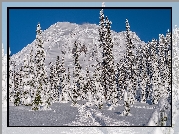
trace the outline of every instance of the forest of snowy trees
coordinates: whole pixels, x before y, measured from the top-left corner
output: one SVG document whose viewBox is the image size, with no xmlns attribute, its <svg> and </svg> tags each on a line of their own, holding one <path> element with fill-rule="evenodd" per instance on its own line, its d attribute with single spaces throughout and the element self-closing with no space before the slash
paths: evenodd
<svg viewBox="0 0 179 134">
<path fill-rule="evenodd" d="M 57 56 L 55 62 L 50 62 L 50 72 L 48 75 L 45 61 L 46 53 L 43 46 L 42 32 L 40 24 L 37 25 L 36 36 L 36 45 L 31 50 L 30 55 L 27 54 L 20 68 L 17 68 L 16 61 L 11 60 L 11 56 L 9 56 L 9 101 L 13 103 L 15 107 L 20 105 L 31 106 L 31 110 L 37 111 L 38 110 L 49 110 L 52 103 L 58 102 L 65 103 L 71 101 L 74 107 L 81 100 L 86 101 L 89 106 L 94 105 L 99 109 L 102 109 L 105 103 L 111 104 L 111 109 L 116 107 L 119 100 L 123 100 L 124 109 L 122 113 L 123 116 L 130 116 L 130 107 L 137 101 L 143 103 L 158 104 L 161 98 L 166 98 L 171 105 L 171 32 L 168 31 L 165 36 L 163 34 L 159 35 L 159 40 L 154 39 L 146 44 L 145 46 L 140 46 L 136 48 L 132 41 L 130 26 L 129 22 L 126 18 L 125 25 L 126 29 L 125 36 L 125 41 L 126 51 L 121 59 L 119 63 L 115 64 L 112 50 L 113 46 L 113 43 L 111 35 L 111 25 L 112 23 L 107 16 L 105 17 L 103 9 L 101 8 L 99 20 L 99 49 L 102 49 L 102 61 L 98 60 L 96 65 L 94 67 L 94 72 L 92 72 L 92 76 L 89 75 L 89 65 L 86 66 L 86 73 L 82 72 L 79 57 L 81 53 L 80 46 L 79 48 L 80 43 L 76 41 L 74 42 L 73 57 L 73 73 L 70 74 L 69 68 L 65 68 L 64 56 Z"/>
</svg>

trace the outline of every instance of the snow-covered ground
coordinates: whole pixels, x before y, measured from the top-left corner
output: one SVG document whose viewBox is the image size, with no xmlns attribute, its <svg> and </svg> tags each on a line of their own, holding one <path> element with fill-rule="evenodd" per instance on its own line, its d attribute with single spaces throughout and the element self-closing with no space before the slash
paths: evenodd
<svg viewBox="0 0 179 134">
<path fill-rule="evenodd" d="M 50 106 L 52 110 L 45 111 L 41 111 L 33 112 L 35 111 L 30 111 L 30 107 L 26 106 L 10 106 L 9 109 L 9 125 L 12 126 L 62 126 L 66 125 L 71 126 L 121 126 L 143 126 L 147 125 L 148 121 L 148 120 L 154 111 L 156 106 L 154 105 L 143 104 L 136 102 L 132 108 L 131 106 L 131 112 L 132 116 L 120 116 L 123 110 L 123 106 L 120 103 L 122 104 L 122 100 L 114 110 L 109 110 L 109 105 L 105 105 L 105 107 L 101 110 L 99 110 L 93 106 L 92 108 L 85 106 L 82 109 L 82 104 L 85 102 L 80 102 L 80 106 L 76 107 L 71 106 L 71 102 L 65 103 L 55 103 Z"/>
<path fill-rule="evenodd" d="M 106 134 L 144 134 L 161 134 L 159 133 L 155 133 L 157 128 L 159 131 L 160 129 L 160 127 L 110 127 L 112 128 L 108 127 L 73 127 L 75 128 L 69 127 L 71 128 L 67 127 L 7 127 L 7 111 L 4 110 L 2 113 L 2 134 L 23 134 L 21 133 L 30 134 L 68 134 Z M 178 115 L 175 119 L 176 123 L 174 127 L 174 133 L 160 133 L 163 134 L 179 134 L 179 123 L 176 122 L 179 122 L 179 117 Z M 179 109 L 178 110 L 179 112 Z"/>
<path fill-rule="evenodd" d="M 30 110 L 31 107 L 25 106 L 17 106 L 19 107 L 11 106 L 9 108 L 9 125 L 12 126 L 64 126 L 62 125 L 71 122 L 76 119 L 75 118 L 76 114 L 78 114 L 78 112 L 76 108 L 75 107 L 71 107 L 69 103 L 65 104 L 66 103 L 54 103 L 51 107 L 52 110 L 44 111 L 37 111 L 35 112 Z"/>
</svg>

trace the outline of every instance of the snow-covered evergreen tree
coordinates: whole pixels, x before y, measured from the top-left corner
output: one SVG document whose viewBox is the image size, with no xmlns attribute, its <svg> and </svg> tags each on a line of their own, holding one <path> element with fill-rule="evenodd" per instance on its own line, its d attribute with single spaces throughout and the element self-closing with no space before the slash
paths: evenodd
<svg viewBox="0 0 179 134">
<path fill-rule="evenodd" d="M 53 100 L 55 101 L 59 101 L 62 88 L 61 86 L 62 86 L 61 80 L 62 82 L 61 68 L 62 65 L 60 63 L 60 56 L 57 56 L 56 62 L 55 63 L 55 67 L 53 81 L 54 86 L 53 91 L 54 89 L 53 94 Z"/>
<path fill-rule="evenodd" d="M 120 94 L 119 90 L 120 92 L 120 86 L 119 88 L 120 85 L 118 79 L 119 81 L 120 71 L 119 63 L 117 63 L 115 67 L 115 72 L 114 70 L 115 74 L 116 86 L 118 92 L 118 96 Z M 120 98 L 119 96 L 117 97 Z"/>
<path fill-rule="evenodd" d="M 140 84 L 139 82 L 141 91 L 140 100 L 143 104 L 144 103 L 146 102 L 146 98 L 148 95 L 146 91 L 148 90 L 147 87 L 148 83 L 150 78 L 148 72 L 148 68 L 149 52 L 149 46 L 147 43 L 143 48 L 141 52 L 140 50 L 140 60 L 139 64 L 140 74 L 139 73 L 140 79 Z"/>
<path fill-rule="evenodd" d="M 159 99 L 162 97 L 167 97 L 170 101 L 172 99 L 169 99 L 171 96 L 171 60 L 171 40 L 170 33 L 167 33 L 167 37 L 164 37 L 164 35 L 159 34 L 159 40 L 158 45 L 152 43 L 152 49 L 151 54 L 152 52 L 153 66 L 152 64 L 153 70 L 152 80 L 153 86 L 153 102 L 154 104 L 158 104 Z"/>
<path fill-rule="evenodd" d="M 151 100 L 152 90 L 151 85 L 152 71 L 152 64 L 151 49 L 151 42 L 148 42 L 147 46 L 146 59 L 146 64 L 147 68 L 146 69 L 147 73 L 146 82 L 146 100 L 150 101 Z"/>
<path fill-rule="evenodd" d="M 102 68 L 102 76 L 101 74 L 102 79 L 101 83 L 104 88 L 104 93 L 106 101 L 113 101 L 116 97 L 118 93 L 117 91 L 116 84 L 114 68 L 114 58 L 112 53 L 113 45 L 111 35 L 111 26 L 112 22 L 108 20 L 108 17 L 104 18 L 104 16 L 103 9 L 101 9 L 100 13 L 100 17 L 99 27 L 100 25 L 99 32 L 99 37 L 100 47 L 104 48 L 103 49 L 102 56 L 102 64 L 101 62 Z"/>
<path fill-rule="evenodd" d="M 20 67 L 19 76 L 19 84 L 18 91 L 20 94 L 20 104 L 23 105 L 24 101 L 24 94 L 23 96 L 24 90 L 24 73 L 23 66 Z"/>
<path fill-rule="evenodd" d="M 108 54 L 107 55 L 107 60 L 106 58 L 108 66 L 107 68 L 108 72 L 108 76 L 109 80 L 108 78 L 109 87 L 108 92 L 109 100 L 112 101 L 112 104 L 116 105 L 117 101 L 118 94 L 116 80 L 115 76 L 115 72 L 114 59 L 112 51 L 113 47 L 113 45 L 111 35 L 111 26 L 112 22 L 109 21 L 107 17 L 106 18 L 106 27 L 107 31 L 106 36 L 107 36 L 106 41 Z"/>
<path fill-rule="evenodd" d="M 67 94 L 67 100 L 71 100 L 71 92 L 72 88 L 70 80 L 71 78 L 69 77 L 71 77 L 69 68 L 68 66 L 68 70 L 67 74 L 65 87 Z"/>
<path fill-rule="evenodd" d="M 150 85 L 151 90 L 150 97 L 150 101 L 151 99 L 153 103 L 154 98 L 153 94 L 154 96 L 154 89 L 156 89 L 154 85 L 154 83 L 157 83 L 156 77 L 155 80 L 153 80 L 155 79 L 153 78 L 157 76 L 158 78 L 158 74 L 156 75 L 155 72 L 159 73 L 157 72 L 159 72 L 158 68 L 158 64 L 157 60 L 158 62 L 157 55 L 157 49 L 158 43 L 156 39 L 152 39 L 152 41 L 150 43 L 150 56 L 152 60 L 152 64 L 150 70 L 150 79 L 151 87 Z M 155 74 L 156 76 L 154 76 Z"/>
<path fill-rule="evenodd" d="M 45 52 L 43 47 L 42 32 L 40 25 L 38 23 L 36 33 L 37 31 L 36 40 L 36 49 L 34 62 L 35 64 L 35 78 L 36 82 L 35 87 L 37 87 L 33 90 L 35 90 L 35 99 L 33 101 L 32 110 L 40 110 L 42 106 L 44 110 L 49 108 L 50 102 L 51 104 L 49 97 L 50 99 L 50 96 L 48 90 L 49 90 L 47 86 L 48 85 L 47 80 L 47 73 L 45 69 Z"/>
<path fill-rule="evenodd" d="M 134 85 L 133 76 L 134 78 L 133 63 L 134 59 L 133 50 L 134 46 L 131 40 L 130 35 L 130 28 L 128 20 L 126 18 L 126 55 L 124 61 L 125 59 L 125 66 L 124 64 L 126 71 L 127 75 L 126 76 L 126 84 L 127 88 L 125 90 L 126 94 L 125 92 L 124 97 L 125 95 L 124 100 L 124 112 L 123 110 L 124 115 L 128 115 L 130 110 L 130 105 L 134 103 L 134 92 L 135 94 L 133 86 Z M 127 98 L 130 97 L 132 98 Z M 127 111 L 126 109 L 127 107 Z"/>
<path fill-rule="evenodd" d="M 15 72 L 15 76 L 14 79 L 15 77 L 14 84 L 14 92 L 13 96 L 14 100 L 14 104 L 15 106 L 19 106 L 21 102 L 19 101 L 21 101 L 21 97 L 20 84 L 21 83 L 20 80 L 20 69 L 19 69 Z"/>
<path fill-rule="evenodd" d="M 92 105 L 93 104 L 94 94 L 94 88 L 92 86 L 92 81 L 89 75 L 89 71 L 87 66 L 86 68 L 86 81 L 84 89 L 85 89 L 87 101 L 88 101 L 88 105 Z"/>
<path fill-rule="evenodd" d="M 140 43 L 138 47 L 136 50 L 136 64 L 137 68 L 136 72 L 137 78 L 137 87 L 136 88 L 138 93 L 141 89 L 140 84 L 140 82 L 142 78 L 141 79 L 142 75 L 141 77 L 142 67 L 142 56 L 143 58 L 142 53 L 142 48 Z M 140 94 L 137 94 L 136 97 L 136 98 L 139 102 L 140 96 Z"/>
<path fill-rule="evenodd" d="M 13 62 L 10 55 L 11 52 L 9 52 L 9 75 L 8 73 L 9 77 L 9 100 L 10 102 L 14 102 L 14 96 L 15 82 L 15 69 L 16 65 L 14 60 Z M 9 49 L 10 51 L 10 48 Z"/>
<path fill-rule="evenodd" d="M 23 74 L 24 72 L 23 79 L 23 87 L 22 96 L 23 96 L 22 100 L 22 104 L 26 105 L 28 105 L 26 106 L 31 105 L 31 101 L 32 103 L 31 98 L 31 94 L 30 89 L 31 89 L 30 85 L 30 81 L 31 79 L 29 73 L 30 75 L 29 62 L 29 58 L 28 53 L 24 60 L 23 67 Z"/>
<path fill-rule="evenodd" d="M 142 79 L 140 82 L 141 93 L 140 97 L 140 101 L 141 103 L 145 103 L 146 101 L 146 91 L 145 93 L 146 87 L 146 80 L 147 79 L 143 78 Z"/>
<path fill-rule="evenodd" d="M 83 77 L 82 77 L 80 73 L 81 73 L 81 67 L 78 59 L 80 54 L 80 51 L 78 50 L 79 48 L 78 49 L 78 44 L 75 40 L 74 47 L 74 53 L 73 58 L 74 56 L 74 61 L 73 76 L 73 86 L 72 95 L 72 99 L 73 105 L 77 104 L 77 99 L 81 98 L 81 85 L 79 85 L 83 83 L 80 83 L 80 79 L 81 81 Z"/>
<path fill-rule="evenodd" d="M 164 68 L 166 68 L 165 63 L 165 46 L 164 48 L 165 42 L 165 38 L 163 34 L 161 35 L 159 35 L 159 39 L 158 52 L 158 56 L 159 54 L 158 59 L 159 66 L 160 76 L 161 81 L 160 90 L 161 96 L 160 97 L 164 94 L 165 90 L 165 82 L 166 84 L 165 78 L 165 74 L 166 72 L 164 71 L 168 71 Z"/>
<path fill-rule="evenodd" d="M 124 95 L 124 91 L 125 91 L 127 87 L 126 80 L 126 74 L 127 76 L 125 65 L 124 67 L 125 62 L 124 64 L 125 54 L 124 56 L 120 61 L 118 65 L 118 70 L 119 76 L 118 80 L 119 88 L 119 99 L 122 100 L 123 100 Z"/>
<path fill-rule="evenodd" d="M 160 90 L 159 90 L 161 86 L 160 72 L 159 71 L 158 64 L 158 60 L 157 59 L 153 59 L 153 66 L 152 64 L 153 68 L 152 83 L 153 94 L 152 97 L 152 101 L 154 104 L 158 104 L 158 103 L 160 96 Z"/>
<path fill-rule="evenodd" d="M 51 61 L 50 64 L 50 70 L 49 79 L 50 89 L 52 102 L 55 102 L 55 97 L 56 95 L 54 83 L 55 73 L 55 67 L 53 63 Z"/>
<path fill-rule="evenodd" d="M 60 79 L 61 87 L 61 94 L 59 95 L 61 95 L 60 99 L 62 102 L 66 102 L 69 101 L 69 94 L 68 91 L 69 93 L 68 89 L 69 91 L 68 86 L 69 82 L 67 76 L 68 78 L 67 73 L 67 72 L 64 66 L 64 57 L 62 56 L 61 71 L 61 73 L 62 79 Z"/>
<path fill-rule="evenodd" d="M 130 101 L 131 97 L 131 96 L 130 92 L 129 92 L 125 90 L 124 93 L 124 98 L 123 96 L 124 102 L 124 109 L 122 113 L 121 112 L 121 116 L 131 116 L 130 109 L 131 101 L 130 103 L 131 99 Z"/>
<path fill-rule="evenodd" d="M 136 77 L 135 72 L 133 68 L 134 68 L 134 66 L 135 62 L 134 64 L 135 58 L 133 50 L 134 52 L 134 43 L 133 45 L 132 40 L 130 36 L 130 26 L 128 21 L 127 18 L 125 24 L 126 22 L 126 55 L 125 62 L 126 62 L 125 66 L 127 73 L 126 84 L 127 82 L 127 88 L 128 94 L 131 94 L 131 103 L 133 104 L 135 99 L 134 97 L 136 93 L 136 89 L 134 87 L 134 83 L 136 79 Z M 131 88 L 128 88 L 128 86 L 129 86 L 132 85 Z"/>
<path fill-rule="evenodd" d="M 30 87 L 30 91 L 29 91 L 31 99 L 31 106 L 32 104 L 32 103 L 35 98 L 35 89 L 34 91 L 35 87 L 35 82 L 36 84 L 35 79 L 35 66 L 34 61 L 33 48 L 31 48 L 30 56 L 29 61 L 29 81 L 26 82 L 28 83 Z"/>
<path fill-rule="evenodd" d="M 172 85 L 171 81 L 171 77 L 172 73 L 171 68 L 172 65 L 171 60 L 171 34 L 169 31 L 166 35 L 165 42 L 165 70 L 164 77 L 165 75 L 164 79 L 165 77 L 165 90 L 167 93 L 169 103 L 171 104 L 171 83 Z"/>
<path fill-rule="evenodd" d="M 100 20 L 99 25 L 100 26 L 99 31 L 99 40 L 100 44 L 99 46 L 103 48 L 102 57 L 102 61 L 103 59 L 102 64 L 102 76 L 101 74 L 102 80 L 101 78 L 101 83 L 103 86 L 104 87 L 104 91 L 105 99 L 107 99 L 107 89 L 106 85 L 107 87 L 106 79 L 107 79 L 105 75 L 107 74 L 107 70 L 104 68 L 108 68 L 106 66 L 107 50 L 106 46 L 107 46 L 105 41 L 106 31 L 107 31 L 105 26 L 106 24 L 106 22 L 104 16 L 103 9 L 101 9 L 100 14 L 100 18 L 99 16 Z"/>
<path fill-rule="evenodd" d="M 105 102 L 105 98 L 103 85 L 101 83 L 101 73 L 102 69 L 101 71 L 99 64 L 97 64 L 95 70 L 93 74 L 93 79 L 92 77 L 94 84 L 92 84 L 95 90 L 94 91 L 94 102 L 96 106 L 100 109 L 102 109 Z"/>
</svg>

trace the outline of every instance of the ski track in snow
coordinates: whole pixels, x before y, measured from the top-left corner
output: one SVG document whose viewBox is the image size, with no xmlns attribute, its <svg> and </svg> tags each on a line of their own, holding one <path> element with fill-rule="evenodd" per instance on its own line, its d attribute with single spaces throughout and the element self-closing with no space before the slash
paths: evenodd
<svg viewBox="0 0 179 134">
<path fill-rule="evenodd" d="M 79 114 L 82 115 L 76 119 L 78 120 L 76 121 L 72 121 L 74 122 L 67 124 L 70 126 L 130 126 L 130 123 L 129 122 L 121 121 L 116 120 L 106 116 L 100 112 L 94 109 L 89 109 L 91 110 L 85 110 Z"/>
</svg>

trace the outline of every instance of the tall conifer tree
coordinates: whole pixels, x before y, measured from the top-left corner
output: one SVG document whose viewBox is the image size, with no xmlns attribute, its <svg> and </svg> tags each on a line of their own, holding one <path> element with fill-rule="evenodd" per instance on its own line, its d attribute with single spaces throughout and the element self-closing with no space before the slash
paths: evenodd
<svg viewBox="0 0 179 134">
<path fill-rule="evenodd" d="M 35 87 L 35 97 L 33 101 L 32 110 L 40 110 L 42 106 L 44 109 L 48 109 L 51 102 L 50 101 L 49 97 L 50 97 L 49 93 L 48 89 L 49 91 L 47 84 L 48 86 L 47 77 L 47 73 L 45 69 L 45 52 L 43 46 L 42 32 L 40 25 L 38 23 L 36 33 L 37 31 L 36 40 L 36 49 L 34 62 L 35 66 L 35 78 L 36 82 Z"/>
</svg>

